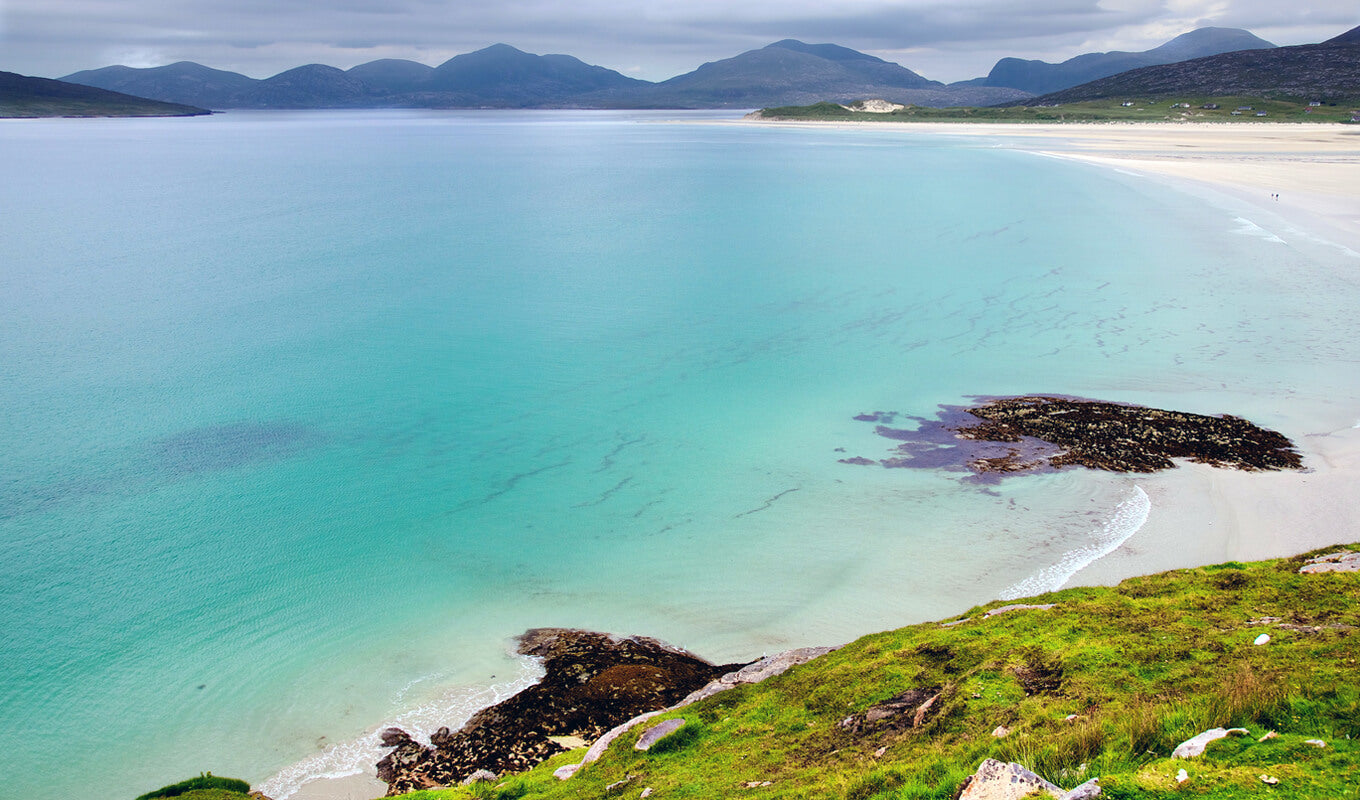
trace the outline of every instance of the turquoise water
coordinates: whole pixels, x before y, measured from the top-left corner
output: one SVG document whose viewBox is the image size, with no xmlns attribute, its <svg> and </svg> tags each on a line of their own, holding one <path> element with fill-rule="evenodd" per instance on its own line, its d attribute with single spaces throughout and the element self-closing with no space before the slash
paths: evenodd
<svg viewBox="0 0 1360 800">
<path fill-rule="evenodd" d="M 1072 472 L 1030 477 L 982 490 L 946 473 L 844 466 L 844 456 L 886 457 L 892 444 L 853 416 L 877 409 L 924 415 L 973 395 L 1056 392 L 1247 416 L 1295 436 L 1353 422 L 1360 399 L 1354 258 L 1315 241 L 1265 238 L 1276 223 L 1117 173 L 985 145 L 890 131 L 775 129 L 662 121 L 676 113 L 234 113 L 202 119 L 13 121 L 0 125 L 0 408 L 0 776 L 0 794 L 42 800 L 97 782 L 110 797 L 133 795 L 204 770 L 264 782 L 280 797 L 311 773 L 348 771 L 371 758 L 371 731 L 394 719 L 426 731 L 530 678 L 533 669 L 506 656 L 508 638 L 530 626 L 565 625 L 656 635 L 728 661 L 955 613 L 1032 579 L 1044 583 L 1072 552 L 1098 555 L 1152 513 L 1133 478 Z"/>
</svg>

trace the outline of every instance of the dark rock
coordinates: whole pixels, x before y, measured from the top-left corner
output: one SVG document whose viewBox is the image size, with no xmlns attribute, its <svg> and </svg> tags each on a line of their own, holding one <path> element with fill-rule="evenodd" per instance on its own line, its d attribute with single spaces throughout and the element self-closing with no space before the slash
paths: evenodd
<svg viewBox="0 0 1360 800">
<path fill-rule="evenodd" d="M 452 738 L 452 734 L 449 728 L 445 726 L 440 728 L 431 735 L 430 739 L 433 746 L 437 747 L 447 743 Z"/>
<path fill-rule="evenodd" d="M 968 411 L 983 422 L 957 432 L 965 438 L 1010 442 L 1032 437 L 1057 446 L 1065 450 L 1046 459 L 1052 467 L 1075 465 L 1121 472 L 1151 472 L 1172 467 L 1172 458 L 1185 458 L 1195 462 L 1252 471 L 1301 469 L 1301 460 L 1288 438 L 1231 415 L 1215 417 L 1129 405 L 1049 397 L 1023 397 L 996 400 Z"/>
<path fill-rule="evenodd" d="M 543 659 L 545 676 L 539 683 L 498 704 L 478 712 L 456 733 L 437 732 L 428 748 L 393 735 L 396 749 L 379 763 L 379 777 L 387 783 L 389 796 L 432 786 L 450 786 L 481 769 L 500 774 L 522 771 L 565 749 L 548 737 L 571 736 L 592 740 L 641 713 L 672 705 L 716 678 L 740 668 L 740 664 L 716 666 L 688 652 L 645 637 L 621 637 L 579 630 L 551 628 L 530 630 L 519 638 L 518 653 Z"/>
<path fill-rule="evenodd" d="M 939 712 L 941 704 L 941 687 L 910 689 L 864 711 L 843 720 L 837 724 L 843 729 L 856 734 L 872 730 L 918 728 Z"/>
<path fill-rule="evenodd" d="M 1256 471 L 1302 469 L 1302 462 L 1291 441 L 1281 434 L 1229 415 L 1210 416 L 1099 401 L 1049 396 L 992 398 L 973 408 L 943 406 L 938 421 L 919 420 L 916 430 L 877 426 L 878 435 L 897 441 L 897 456 L 877 462 L 888 468 L 945 469 L 974 472 L 975 480 L 984 481 L 1007 473 L 1049 471 L 1073 465 L 1119 472 L 1151 472 L 1174 467 L 1173 459 L 1180 458 L 1217 467 Z"/>
<path fill-rule="evenodd" d="M 380 736 L 383 747 L 397 747 L 412 742 L 411 737 L 403 729 L 392 727 L 383 731 Z M 446 731 L 448 729 L 441 729 Z"/>
</svg>

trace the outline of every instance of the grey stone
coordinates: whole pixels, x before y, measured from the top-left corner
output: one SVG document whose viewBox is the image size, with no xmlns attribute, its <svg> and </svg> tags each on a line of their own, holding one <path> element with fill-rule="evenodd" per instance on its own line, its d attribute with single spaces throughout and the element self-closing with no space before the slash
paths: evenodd
<svg viewBox="0 0 1360 800">
<path fill-rule="evenodd" d="M 834 647 L 809 647 L 790 650 L 763 658 L 738 670 L 726 674 L 689 695 L 671 708 L 678 709 L 707 698 L 738 685 L 759 683 L 767 679 L 781 674 L 793 667 L 807 662 L 838 649 Z"/>
<path fill-rule="evenodd" d="M 575 763 L 562 766 L 553 771 L 553 776 L 559 780 L 566 780 L 572 777 L 585 764 L 581 763 Z"/>
<path fill-rule="evenodd" d="M 1243 735 L 1249 733 L 1248 729 L 1238 728 L 1229 729 L 1219 728 L 1214 728 L 1201 733 L 1194 737 L 1181 743 L 1173 750 L 1172 758 L 1186 759 L 1200 756 L 1204 753 L 1208 744 L 1219 739 L 1232 735 Z"/>
<path fill-rule="evenodd" d="M 633 749 L 641 751 L 647 751 L 658 742 L 677 731 L 685 724 L 686 720 L 681 717 L 664 721 L 644 732 L 635 744 Z"/>
<path fill-rule="evenodd" d="M 475 783 L 495 781 L 498 777 L 496 774 L 484 769 L 479 769 L 466 777 L 461 782 L 461 786 L 470 786 Z"/>
<path fill-rule="evenodd" d="M 1063 796 L 1062 800 L 1093 800 L 1101 795 L 1101 788 L 1099 784 L 1099 778 L 1093 778 L 1069 791 Z"/>
<path fill-rule="evenodd" d="M 1036 792 L 1042 792 L 1057 800 L 1062 800 L 1064 793 L 1061 788 L 1047 781 L 1018 763 L 1005 763 L 992 759 L 986 759 L 966 782 L 957 800 L 1020 800 Z"/>
</svg>

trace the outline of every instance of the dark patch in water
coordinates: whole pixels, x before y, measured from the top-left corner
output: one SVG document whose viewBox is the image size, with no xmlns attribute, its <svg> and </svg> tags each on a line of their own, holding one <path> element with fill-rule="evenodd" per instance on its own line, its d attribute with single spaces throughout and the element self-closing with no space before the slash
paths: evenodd
<svg viewBox="0 0 1360 800">
<path fill-rule="evenodd" d="M 886 468 L 931 469 L 971 473 L 963 480 L 975 483 L 996 483 L 1006 474 L 1048 472 L 1072 466 L 1123 472 L 1152 472 L 1173 467 L 1177 457 L 1218 467 L 1258 471 L 1302 468 L 1301 460 L 1288 438 L 1231 415 L 1210 416 L 1058 395 L 1011 397 L 979 397 L 977 406 L 941 406 L 936 419 L 912 418 L 918 423 L 915 429 L 892 428 L 879 424 L 874 431 L 880 436 L 898 442 L 893 456 L 876 462 Z M 855 417 L 864 421 L 880 421 L 884 413 Z M 867 458 L 840 459 L 847 464 L 873 463 Z"/>
<path fill-rule="evenodd" d="M 1026 472 L 1054 471 L 1043 459 L 1058 452 L 1058 448 L 1040 440 L 1026 437 L 1018 441 L 1001 443 L 960 437 L 957 431 L 979 423 L 966 406 L 941 405 L 935 418 L 918 417 L 897 412 L 877 412 L 855 416 L 856 421 L 883 423 L 895 421 L 898 417 L 915 422 L 916 428 L 893 428 L 879 423 L 875 428 L 875 434 L 898 443 L 888 458 L 875 460 L 859 456 L 838 460 L 849 465 L 878 465 L 891 469 L 922 469 L 961 473 L 963 482 L 984 485 L 998 484 L 1005 473 L 1018 470 L 998 468 L 1003 464 L 1026 464 Z M 997 464 L 998 469 L 978 470 L 978 465 Z M 996 398 L 977 397 L 981 404 Z"/>
<path fill-rule="evenodd" d="M 257 463 L 279 460 L 294 456 L 320 445 L 325 438 L 317 431 L 296 423 L 274 422 L 266 423 L 239 422 L 191 429 L 157 441 L 152 447 L 159 464 L 167 471 L 176 475 L 189 475 L 230 469 Z"/>
<path fill-rule="evenodd" d="M 316 430 L 300 424 L 285 422 L 236 423 L 192 429 L 166 438 L 117 449 L 63 465 L 59 471 L 49 476 L 8 477 L 0 483 L 0 520 L 50 511 L 75 503 L 111 495 L 132 495 L 151 490 L 168 481 L 197 474 L 280 460 L 319 446 L 325 442 L 325 437 Z"/>
</svg>

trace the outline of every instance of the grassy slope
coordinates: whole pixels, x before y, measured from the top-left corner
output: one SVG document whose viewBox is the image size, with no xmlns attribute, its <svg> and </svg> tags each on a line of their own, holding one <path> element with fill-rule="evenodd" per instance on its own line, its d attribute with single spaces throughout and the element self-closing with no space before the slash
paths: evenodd
<svg viewBox="0 0 1360 800">
<path fill-rule="evenodd" d="M 869 636 L 764 684 L 736 689 L 670 715 L 688 720 L 681 732 L 646 754 L 632 749 L 636 731 L 621 737 L 602 759 L 565 783 L 552 778 L 552 768 L 580 760 L 579 750 L 496 785 L 412 793 L 407 800 L 445 800 L 464 797 L 549 798 L 636 797 L 648 786 L 656 798 L 755 797 L 950 798 L 984 757 L 1021 762 L 1066 789 L 1097 775 L 1110 798 L 1360 798 L 1360 674 L 1360 574 L 1299 575 L 1300 558 L 1183 570 L 1128 580 L 1117 587 L 1070 589 L 1028 601 L 1058 604 L 1048 611 L 1016 611 L 982 621 L 974 608 L 972 621 L 948 628 L 932 623 Z M 841 720 L 908 689 L 942 686 L 941 712 L 918 729 L 871 729 L 855 735 L 837 726 Z M 1252 736 L 1213 743 L 1204 757 L 1186 762 L 1168 758 L 1176 744 L 1208 728 L 1233 725 L 1249 728 Z M 1248 622 L 1269 616 L 1290 624 L 1324 627 L 1319 633 Z M 1191 779 L 1178 788 L 1173 776 L 1183 767 Z M 627 786 L 610 792 L 605 787 L 632 775 Z M 1001 724 L 1012 730 L 1004 739 L 990 735 Z M 1281 735 L 1262 744 L 1256 739 L 1270 729 Z M 1252 642 L 1263 631 L 1273 637 L 1264 647 Z M 744 788 L 747 781 L 771 782 L 768 787 Z M 1311 738 L 1326 740 L 1325 749 L 1304 742 Z M 1279 785 L 1267 786 L 1259 776 L 1279 778 Z"/>
<path fill-rule="evenodd" d="M 964 122 L 1012 123 L 1093 122 L 1157 122 L 1174 121 L 1221 122 L 1349 122 L 1353 108 L 1349 106 L 1324 106 L 1312 109 L 1302 103 L 1239 97 L 1184 97 L 1174 102 L 1190 104 L 1190 108 L 1173 107 L 1170 100 L 1147 101 L 1134 98 L 1135 106 L 1123 107 L 1123 99 L 1072 103 L 1056 106 L 939 108 L 909 107 L 897 112 L 882 114 L 849 111 L 833 103 L 762 109 L 763 118 L 781 120 Z M 1236 117 L 1231 112 L 1241 106 L 1251 106 L 1253 110 Z M 1217 103 L 1221 108 L 1214 110 L 1199 108 L 1208 103 Z M 1267 117 L 1255 117 L 1255 111 L 1267 111 Z"/>
</svg>

